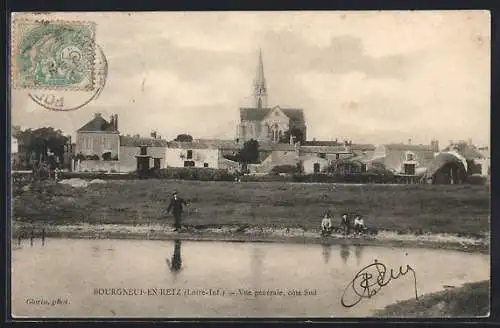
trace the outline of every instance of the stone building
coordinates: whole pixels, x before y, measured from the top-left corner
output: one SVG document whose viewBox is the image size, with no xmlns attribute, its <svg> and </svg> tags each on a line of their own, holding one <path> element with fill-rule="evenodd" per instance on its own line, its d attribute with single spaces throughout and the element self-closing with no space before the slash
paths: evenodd
<svg viewBox="0 0 500 328">
<path fill-rule="evenodd" d="M 118 114 L 111 115 L 109 122 L 102 117 L 100 113 L 96 113 L 93 119 L 77 130 L 76 148 L 75 153 L 87 156 L 98 156 L 100 160 L 108 157 L 115 160 L 119 160 L 119 152 L 120 144 L 118 126 Z"/>
<path fill-rule="evenodd" d="M 384 165 L 385 168 L 397 174 L 413 176 L 417 174 L 433 161 L 435 152 L 436 144 L 422 145 L 399 143 L 401 144 L 387 144 L 376 147 L 372 160 Z"/>
</svg>

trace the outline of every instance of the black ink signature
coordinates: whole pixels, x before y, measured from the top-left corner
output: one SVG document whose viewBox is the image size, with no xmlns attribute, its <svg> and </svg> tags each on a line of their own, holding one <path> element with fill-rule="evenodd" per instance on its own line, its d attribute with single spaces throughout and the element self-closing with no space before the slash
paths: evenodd
<svg viewBox="0 0 500 328">
<path fill-rule="evenodd" d="M 389 274 L 385 265 L 376 260 L 371 264 L 366 266 L 359 271 L 351 282 L 345 288 L 341 298 L 341 304 L 345 307 L 352 307 L 359 303 L 364 298 L 370 298 L 378 293 L 381 288 L 389 284 L 393 279 L 395 280 L 411 272 L 413 274 L 415 297 L 418 301 L 417 284 L 416 273 L 412 267 L 408 265 L 404 268 L 401 265 L 396 273 L 392 268 Z M 346 296 L 350 296 L 348 301 L 345 300 Z"/>
</svg>

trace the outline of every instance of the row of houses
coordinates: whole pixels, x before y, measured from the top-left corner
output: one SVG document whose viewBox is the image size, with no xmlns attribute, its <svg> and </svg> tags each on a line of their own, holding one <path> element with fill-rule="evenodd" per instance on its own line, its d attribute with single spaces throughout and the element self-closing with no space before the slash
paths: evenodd
<svg viewBox="0 0 500 328">
<path fill-rule="evenodd" d="M 77 131 L 76 154 L 83 155 L 83 158 L 98 157 L 100 160 L 81 160 L 74 164 L 74 171 L 106 171 L 127 172 L 137 170 L 136 156 L 140 154 L 140 146 L 148 145 L 148 153 L 151 157 L 151 165 L 162 168 L 177 167 L 193 167 L 235 170 L 239 169 L 238 163 L 229 159 L 243 147 L 243 140 L 196 139 L 190 142 L 170 141 L 154 136 L 145 138 L 120 135 L 118 128 L 118 117 L 113 114 L 108 122 L 99 114 Z M 264 140 L 259 141 L 259 164 L 248 165 L 251 173 L 267 173 L 277 166 L 289 165 L 294 166 L 300 163 L 305 173 L 316 173 L 325 172 L 334 167 L 336 172 L 351 174 L 364 172 L 375 166 L 381 166 L 395 174 L 406 176 L 415 176 L 423 174 L 434 161 L 438 154 L 454 152 L 455 148 L 451 144 L 440 151 L 437 140 L 427 145 L 419 145 L 408 143 L 376 145 L 333 141 L 315 141 L 280 143 Z M 471 145 L 460 150 L 466 160 L 482 163 L 480 173 L 486 176 L 489 165 L 489 159 L 473 146 Z M 107 153 L 110 160 L 102 160 Z"/>
</svg>

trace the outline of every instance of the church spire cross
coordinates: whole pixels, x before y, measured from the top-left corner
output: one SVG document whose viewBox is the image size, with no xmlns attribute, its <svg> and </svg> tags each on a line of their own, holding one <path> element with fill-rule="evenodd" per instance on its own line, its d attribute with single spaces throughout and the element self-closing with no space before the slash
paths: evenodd
<svg viewBox="0 0 500 328">
<path fill-rule="evenodd" d="M 264 70 L 262 56 L 262 52 L 263 51 L 259 50 L 259 54 L 257 70 L 256 76 L 254 82 L 254 90 L 253 94 L 255 99 L 255 106 L 258 108 L 263 108 L 267 107 L 267 90 L 265 78 L 264 74 Z"/>
</svg>

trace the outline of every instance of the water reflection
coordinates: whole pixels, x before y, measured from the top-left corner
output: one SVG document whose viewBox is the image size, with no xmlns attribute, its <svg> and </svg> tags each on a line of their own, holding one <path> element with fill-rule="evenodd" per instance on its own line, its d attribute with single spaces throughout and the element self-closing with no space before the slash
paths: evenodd
<svg viewBox="0 0 500 328">
<path fill-rule="evenodd" d="M 360 245 L 356 245 L 355 248 L 355 255 L 357 260 L 357 264 L 358 266 L 360 265 L 362 252 L 364 247 Z"/>
<path fill-rule="evenodd" d="M 322 252 L 323 258 L 325 263 L 328 263 L 330 259 L 331 255 L 331 245 L 329 244 L 322 244 Z"/>
<path fill-rule="evenodd" d="M 345 264 L 346 264 L 350 254 L 350 250 L 348 245 L 342 244 L 340 247 L 340 255 L 344 263 Z"/>
<path fill-rule="evenodd" d="M 174 243 L 174 251 L 171 259 L 166 259 L 167 264 L 170 270 L 174 276 L 182 269 L 181 247 L 181 241 L 179 240 L 175 240 Z"/>
</svg>

